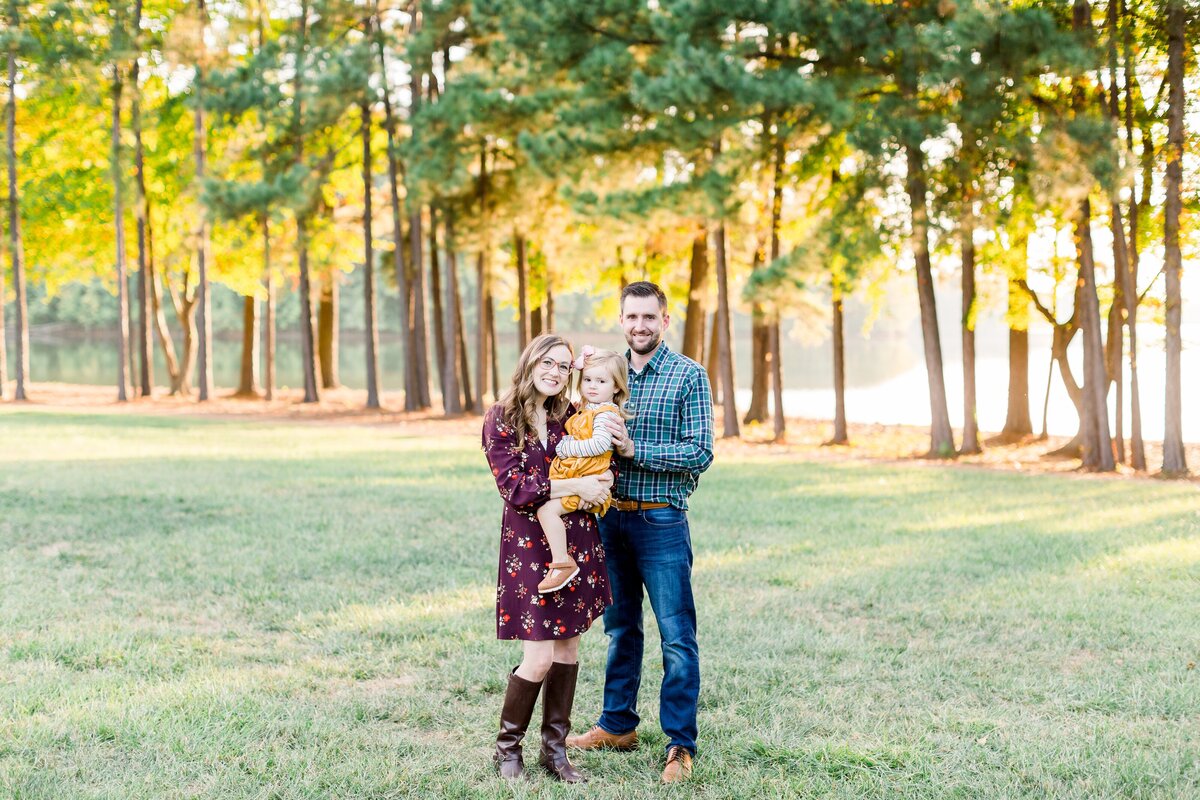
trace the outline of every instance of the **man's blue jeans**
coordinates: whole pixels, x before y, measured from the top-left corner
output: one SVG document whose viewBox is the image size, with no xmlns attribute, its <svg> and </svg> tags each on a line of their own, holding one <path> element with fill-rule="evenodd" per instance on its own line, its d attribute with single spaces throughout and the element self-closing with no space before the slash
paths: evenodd
<svg viewBox="0 0 1200 800">
<path fill-rule="evenodd" d="M 632 512 L 613 510 L 600 519 L 599 525 L 614 602 L 604 613 L 604 629 L 609 638 L 603 712 L 597 724 L 611 734 L 625 734 L 635 729 L 640 721 L 636 707 L 641 678 L 644 638 L 642 609 L 644 588 L 649 597 L 662 640 L 664 674 L 660 696 L 660 723 L 672 746 L 681 745 L 694 754 L 696 750 L 698 693 L 700 682 L 696 616 L 691 584 L 692 550 L 686 513 L 673 507 Z"/>
</svg>

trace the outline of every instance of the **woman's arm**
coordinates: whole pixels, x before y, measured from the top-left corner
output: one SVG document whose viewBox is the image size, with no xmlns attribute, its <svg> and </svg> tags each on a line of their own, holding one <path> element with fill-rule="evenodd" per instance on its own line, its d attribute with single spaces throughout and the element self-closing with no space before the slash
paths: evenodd
<svg viewBox="0 0 1200 800">
<path fill-rule="evenodd" d="M 607 498 L 613 483 L 613 476 L 609 471 L 598 475 L 552 480 L 549 497 L 553 499 L 574 495 L 579 497 L 586 504 L 600 504 Z"/>
<path fill-rule="evenodd" d="M 550 499 L 551 482 L 541 458 L 522 458 L 524 451 L 515 446 L 514 432 L 500 421 L 498 410 L 494 408 L 485 418 L 482 434 L 482 444 L 499 492 L 505 501 L 516 507 L 537 506 Z"/>
</svg>

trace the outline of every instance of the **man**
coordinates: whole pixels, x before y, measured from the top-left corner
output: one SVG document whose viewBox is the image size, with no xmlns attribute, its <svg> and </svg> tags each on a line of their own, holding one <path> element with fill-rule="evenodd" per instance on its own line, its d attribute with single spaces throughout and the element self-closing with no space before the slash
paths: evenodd
<svg viewBox="0 0 1200 800">
<path fill-rule="evenodd" d="M 637 702 L 643 654 L 643 593 L 648 594 L 661 635 L 664 669 L 660 698 L 660 723 L 669 740 L 662 783 L 672 783 L 689 778 L 696 749 L 699 660 L 691 572 L 693 558 L 687 515 L 687 500 L 714 457 L 711 391 L 705 370 L 695 362 L 670 350 L 661 340 L 670 323 L 664 291 L 651 282 L 636 282 L 622 289 L 620 323 L 629 347 L 630 409 L 635 415 L 627 425 L 612 431 L 619 466 L 612 509 L 599 521 L 614 603 L 604 613 L 604 628 L 610 639 L 607 660 L 603 712 L 596 726 L 581 736 L 567 738 L 568 747 L 631 750 L 637 746 Z"/>
</svg>

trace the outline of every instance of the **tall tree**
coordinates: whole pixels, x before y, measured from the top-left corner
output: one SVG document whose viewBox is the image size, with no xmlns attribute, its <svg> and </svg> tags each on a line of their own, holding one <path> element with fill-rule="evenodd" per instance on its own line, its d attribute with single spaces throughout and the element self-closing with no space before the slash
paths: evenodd
<svg viewBox="0 0 1200 800">
<path fill-rule="evenodd" d="M 1147 199 L 1152 180 L 1152 165 L 1149 171 L 1144 171 L 1140 195 L 1137 186 L 1132 187 L 1130 205 L 1127 268 L 1124 272 L 1123 296 L 1125 301 L 1125 322 L 1129 337 L 1130 405 L 1130 452 L 1131 464 L 1135 470 L 1143 471 L 1147 468 L 1141 422 L 1142 422 L 1138 368 L 1138 348 L 1137 313 L 1139 304 L 1138 285 L 1139 251 L 1139 217 Z M 1122 0 L 1122 31 L 1123 71 L 1125 92 L 1124 117 L 1127 152 L 1134 153 L 1134 137 L 1135 97 L 1140 97 L 1134 72 L 1132 39 L 1135 20 L 1128 3 Z M 1144 163 L 1153 164 L 1153 144 L 1148 135 L 1142 143 Z"/>
<path fill-rule="evenodd" d="M 434 306 L 442 326 L 441 337 L 442 343 L 441 349 L 443 392 L 443 407 L 446 414 L 460 414 L 463 410 L 459 373 L 458 343 L 456 262 L 452 212 L 444 215 L 445 240 L 440 259 L 442 275 L 441 286 L 444 293 L 439 306 Z"/>
<path fill-rule="evenodd" d="M 372 226 L 372 193 L 373 189 L 372 170 L 371 135 L 372 124 L 370 104 L 365 100 L 361 106 L 362 124 L 362 172 L 364 199 L 363 222 L 364 254 L 364 290 L 366 369 L 367 373 L 367 408 L 380 409 L 379 362 L 378 356 L 379 334 L 376 313 L 376 300 L 373 237 Z"/>
<path fill-rule="evenodd" d="M 198 338 L 198 366 L 199 402 L 207 401 L 212 393 L 212 339 L 213 331 L 210 304 L 209 273 L 209 227 L 206 213 L 202 208 L 197 223 L 196 261 L 197 265 L 197 287 L 196 291 Z M 204 181 L 207 155 L 207 132 L 204 114 L 204 71 L 205 55 L 204 34 L 209 22 L 206 0 L 197 0 L 196 9 L 199 31 L 197 43 L 199 56 L 193 77 L 194 113 L 194 149 L 193 154 L 197 184 L 202 185 Z"/>
<path fill-rule="evenodd" d="M 121 110 L 123 83 L 122 62 L 127 55 L 128 47 L 123 8 L 119 2 L 110 2 L 109 6 L 113 21 L 110 33 L 112 56 L 110 64 L 111 134 L 111 165 L 113 196 L 113 217 L 115 229 L 115 261 L 118 302 L 118 336 L 117 340 L 118 366 L 118 402 L 128 401 L 128 346 L 129 340 L 128 317 L 128 283 L 126 275 L 126 264 L 121 141 Z"/>
<path fill-rule="evenodd" d="M 145 192 L 145 158 L 142 131 L 140 63 L 143 48 L 142 21 L 142 0 L 135 0 L 132 24 L 135 54 L 132 61 L 130 81 L 130 120 L 134 139 L 135 193 L 135 213 L 137 228 L 137 261 L 138 267 L 136 352 L 138 357 L 140 393 L 143 397 L 152 396 L 153 378 L 153 330 L 154 318 L 150 266 L 151 261 L 147 252 L 147 213 L 148 203 Z"/>
<path fill-rule="evenodd" d="M 399 143 L 397 139 L 397 120 L 393 108 L 388 77 L 388 66 L 382 26 L 379 21 L 377 6 L 374 27 L 380 70 L 381 92 L 384 108 L 384 124 L 387 137 L 387 158 L 389 193 L 393 235 L 393 267 L 399 296 L 400 326 L 403 347 L 405 411 L 413 411 L 425 408 L 421 386 L 422 376 L 419 366 L 418 342 L 416 323 L 416 302 L 422 299 L 415 289 L 416 277 L 413 273 L 414 258 L 420 271 L 420 237 L 415 238 L 416 253 L 409 250 L 405 240 L 399 186 Z M 416 18 L 415 3 L 410 18 L 409 29 L 414 31 Z M 419 205 L 415 219 L 420 218 Z M 409 258 L 405 258 L 405 251 L 409 252 Z"/>
<path fill-rule="evenodd" d="M 1085 195 L 1076 208 L 1074 216 L 1075 242 L 1079 275 L 1080 292 L 1077 296 L 1081 304 L 1081 331 L 1084 338 L 1083 465 L 1087 470 L 1110 471 L 1115 467 L 1111 443 L 1106 397 L 1108 384 L 1104 358 L 1091 228 L 1092 213 L 1090 196 Z M 1073 0 L 1073 28 L 1091 41 L 1091 6 L 1088 0 Z M 1086 113 L 1087 87 L 1081 80 L 1073 86 L 1072 103 L 1076 115 L 1081 116 Z"/>
<path fill-rule="evenodd" d="M 741 435 L 737 412 L 732 346 L 730 306 L 729 271 L 727 255 L 726 227 L 723 220 L 716 220 L 714 229 L 715 245 L 715 267 L 718 288 L 717 311 L 717 350 L 722 390 L 723 436 L 735 438 Z"/>
<path fill-rule="evenodd" d="M 1165 338 L 1166 360 L 1163 458 L 1162 473 L 1169 475 L 1183 475 L 1188 471 L 1182 437 L 1181 353 L 1182 349 L 1181 323 L 1182 315 L 1180 224 L 1182 205 L 1182 164 L 1185 144 L 1184 123 L 1185 102 L 1184 57 L 1186 50 L 1187 9 L 1183 0 L 1167 0 L 1166 28 L 1168 45 L 1168 74 L 1169 96 L 1165 215 L 1164 220 L 1164 267 L 1166 282 L 1166 327 Z"/>
<path fill-rule="evenodd" d="M 17 69 L 17 37 L 22 29 L 16 0 L 8 0 L 9 36 L 7 50 L 7 82 L 6 125 L 8 193 L 9 256 L 12 267 L 17 323 L 17 354 L 15 400 L 26 400 L 30 366 L 29 349 L 29 327 L 23 249 L 21 238 L 21 219 L 18 189 L 16 147 Z M 4 303 L 3 270 L 0 268 L 0 351 L 6 350 L 2 307 Z M 5 370 L 5 355 L 0 352 L 0 396 L 4 394 Z"/>
</svg>

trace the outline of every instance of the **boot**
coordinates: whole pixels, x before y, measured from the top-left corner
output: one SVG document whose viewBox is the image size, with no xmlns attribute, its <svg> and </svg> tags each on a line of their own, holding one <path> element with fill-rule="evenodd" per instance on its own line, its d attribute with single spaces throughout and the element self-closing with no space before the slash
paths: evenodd
<svg viewBox="0 0 1200 800">
<path fill-rule="evenodd" d="M 497 738 L 496 749 L 493 760 L 500 776 L 507 779 L 527 778 L 523 765 L 522 742 L 532 715 L 532 711 L 543 682 L 530 682 L 516 675 L 514 670 L 509 676 L 500 719 L 500 732 Z"/>
<path fill-rule="evenodd" d="M 566 737 L 570 730 L 570 719 L 578 673 L 578 665 L 554 662 L 544 680 L 543 705 L 542 742 L 539 760 L 540 765 L 559 780 L 568 783 L 584 782 L 584 777 L 569 761 L 566 749 Z"/>
</svg>

